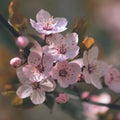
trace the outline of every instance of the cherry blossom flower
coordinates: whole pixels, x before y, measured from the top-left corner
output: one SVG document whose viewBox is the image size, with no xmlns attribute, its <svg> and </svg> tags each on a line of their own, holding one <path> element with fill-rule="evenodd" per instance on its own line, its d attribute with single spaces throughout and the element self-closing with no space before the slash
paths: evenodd
<svg viewBox="0 0 120 120">
<path fill-rule="evenodd" d="M 83 57 L 83 61 L 84 65 L 83 72 L 84 78 L 86 82 L 86 83 L 90 84 L 90 83 L 94 85 L 96 88 L 101 89 L 102 87 L 102 86 L 101 82 L 99 78 L 100 78 L 107 72 L 109 67 L 108 66 L 105 62 L 97 60 L 98 54 L 98 48 L 96 47 L 92 47 L 89 51 L 85 51 Z"/>
<path fill-rule="evenodd" d="M 105 83 L 109 88 L 110 89 L 115 92 L 118 93 L 120 93 L 120 71 L 119 70 L 115 68 L 113 68 L 109 69 L 109 70 L 105 75 L 104 77 Z"/>
<path fill-rule="evenodd" d="M 19 97 L 23 99 L 29 97 L 30 95 L 30 98 L 34 105 L 35 104 L 40 104 L 44 102 L 45 100 L 45 92 L 50 92 L 54 90 L 56 85 L 55 84 L 54 80 L 50 79 L 52 78 L 41 79 L 41 74 L 39 74 L 36 70 L 36 68 L 30 68 L 32 67 L 28 65 L 24 67 L 19 67 L 17 70 L 17 75 L 19 79 L 22 84 L 17 90 L 17 92 L 16 92 Z"/>
<path fill-rule="evenodd" d="M 53 66 L 53 60 L 54 60 L 51 55 L 47 54 L 45 54 L 43 53 L 41 57 L 37 52 L 32 51 L 34 52 L 31 52 L 29 56 L 28 57 L 28 64 L 30 65 L 26 65 L 30 67 L 29 68 L 27 67 L 25 67 L 29 69 L 28 70 L 29 73 L 31 73 L 31 69 L 35 67 L 36 71 L 40 74 L 41 79 L 44 79 L 48 77 L 51 70 Z"/>
<path fill-rule="evenodd" d="M 67 22 L 66 18 L 58 18 L 60 17 L 53 18 L 50 14 L 50 13 L 42 9 L 37 13 L 36 18 L 37 22 L 33 21 L 35 20 L 30 19 L 30 22 L 33 28 L 37 29 L 35 30 L 37 31 L 41 34 L 43 34 L 47 35 L 61 32 L 66 30 L 67 28 L 66 29 Z"/>
<path fill-rule="evenodd" d="M 72 33 L 70 34 L 65 37 L 63 35 L 59 34 L 55 34 L 51 36 L 47 37 L 46 41 L 49 43 L 48 50 L 45 50 L 49 52 L 47 53 L 50 53 L 56 61 L 63 61 L 68 59 L 72 59 L 76 56 L 78 55 L 80 47 L 79 49 L 79 46 L 77 46 L 78 42 L 78 35 L 76 33 Z"/>
<path fill-rule="evenodd" d="M 57 103 L 63 104 L 68 102 L 69 100 L 69 96 L 68 95 L 64 93 L 60 93 L 58 97 L 55 98 L 57 99 L 55 99 Z"/>
<path fill-rule="evenodd" d="M 65 88 L 72 84 L 76 83 L 78 81 L 78 77 L 80 73 L 80 68 L 78 64 L 74 63 L 68 63 L 67 61 L 64 61 L 60 62 L 56 63 L 56 64 L 53 68 L 51 72 L 51 74 L 52 78 L 57 80 L 59 84 L 62 88 Z"/>
</svg>

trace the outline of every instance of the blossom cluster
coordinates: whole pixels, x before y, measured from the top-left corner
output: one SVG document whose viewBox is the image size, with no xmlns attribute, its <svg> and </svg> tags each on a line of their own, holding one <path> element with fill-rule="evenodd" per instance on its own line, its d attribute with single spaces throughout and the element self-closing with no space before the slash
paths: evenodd
<svg viewBox="0 0 120 120">
<path fill-rule="evenodd" d="M 120 92 L 120 90 L 118 86 L 119 83 L 120 85 L 120 73 L 116 69 L 102 61 L 98 59 L 99 52 L 98 47 L 94 46 L 90 47 L 92 48 L 86 49 L 83 53 L 83 57 L 79 57 L 79 56 L 81 49 L 79 43 L 79 39 L 78 34 L 74 32 L 66 34 L 67 35 L 60 34 L 67 29 L 66 27 L 68 22 L 66 18 L 62 18 L 58 17 L 54 18 L 50 15 L 50 13 L 42 9 L 37 13 L 36 18 L 37 22 L 33 21 L 35 20 L 30 19 L 30 22 L 32 26 L 39 34 L 45 43 L 45 45 L 43 46 L 37 42 L 33 42 L 34 46 L 30 48 L 30 52 L 26 60 L 23 65 L 23 61 L 18 57 L 13 58 L 10 62 L 11 65 L 17 68 L 17 75 L 22 85 L 18 88 L 16 93 L 19 97 L 23 99 L 29 97 L 30 95 L 30 98 L 33 104 L 40 104 L 44 102 L 46 98 L 45 95 L 46 92 L 50 92 L 55 91 L 57 85 L 58 85 L 62 88 L 67 88 L 71 85 L 73 85 L 81 81 L 81 78 L 85 83 L 90 84 L 99 89 L 103 88 L 102 82 L 102 78 L 104 78 L 105 82 L 106 85 L 112 90 L 116 92 Z M 24 36 L 19 36 L 16 41 L 16 45 L 20 48 L 25 48 L 29 44 L 28 39 Z M 65 94 L 61 94 L 55 99 L 59 103 L 65 103 L 69 100 L 68 96 L 64 95 Z"/>
</svg>

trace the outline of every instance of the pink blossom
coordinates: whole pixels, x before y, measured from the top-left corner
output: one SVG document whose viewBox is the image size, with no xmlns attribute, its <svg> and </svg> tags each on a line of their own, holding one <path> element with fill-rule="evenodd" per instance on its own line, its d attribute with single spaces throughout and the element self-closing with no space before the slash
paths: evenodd
<svg viewBox="0 0 120 120">
<path fill-rule="evenodd" d="M 77 45 L 78 43 L 78 35 L 76 33 L 72 33 L 70 34 L 65 37 L 63 35 L 59 34 L 55 34 L 48 37 L 47 38 L 46 40 L 49 44 L 47 52 L 51 54 L 56 61 L 63 61 L 68 59 L 72 59 L 78 55 L 80 47 L 79 49 L 79 46 Z"/>
<path fill-rule="evenodd" d="M 56 79 L 61 87 L 64 88 L 68 87 L 68 86 L 77 82 L 78 81 L 78 77 L 80 73 L 80 68 L 78 64 L 74 63 L 68 63 L 67 61 L 64 61 L 60 62 L 56 63 L 56 64 L 53 68 L 51 72 L 51 77 L 52 75 L 53 79 Z"/>
<path fill-rule="evenodd" d="M 113 68 L 109 69 L 109 70 L 105 75 L 104 77 L 105 83 L 109 88 L 110 89 L 117 93 L 120 93 L 120 71 L 119 70 L 115 68 Z"/>
<path fill-rule="evenodd" d="M 37 22 L 33 21 L 35 20 L 30 19 L 30 22 L 33 28 L 37 29 L 35 30 L 37 31 L 41 34 L 43 34 L 47 35 L 61 32 L 66 30 L 67 28 L 66 29 L 67 22 L 66 18 L 58 18 L 60 17 L 53 18 L 50 14 L 50 13 L 42 9 L 37 13 L 36 18 Z"/>
<path fill-rule="evenodd" d="M 57 103 L 63 104 L 68 102 L 69 100 L 69 96 L 64 93 L 60 93 L 58 97 L 55 98 L 57 99 L 55 99 Z"/>
<path fill-rule="evenodd" d="M 102 87 L 102 85 L 100 79 L 108 70 L 109 67 L 108 66 L 105 62 L 97 60 L 98 54 L 98 48 L 96 47 L 92 47 L 89 51 L 85 51 L 83 57 L 83 61 L 84 65 L 83 72 L 84 78 L 86 82 L 86 83 L 90 84 L 90 83 L 94 85 L 96 88 L 101 89 Z"/>
<path fill-rule="evenodd" d="M 15 57 L 10 60 L 10 65 L 14 67 L 19 67 L 21 64 L 22 60 L 18 57 Z"/>
<path fill-rule="evenodd" d="M 28 37 L 23 36 L 19 36 L 16 41 L 16 45 L 21 48 L 25 48 L 28 44 L 29 42 L 27 38 Z"/>
<path fill-rule="evenodd" d="M 114 120 L 120 120 L 120 112 L 118 112 L 116 116 L 116 119 Z"/>
<path fill-rule="evenodd" d="M 50 78 L 40 80 L 40 74 L 36 72 L 36 69 L 32 69 L 31 67 L 31 73 L 30 73 L 27 71 L 25 71 L 26 67 L 24 70 L 24 67 L 21 67 L 17 69 L 17 75 L 19 79 L 22 84 L 17 90 L 17 92 L 16 92 L 19 97 L 23 99 L 29 97 L 30 95 L 30 98 L 34 105 L 35 104 L 40 104 L 44 102 L 45 100 L 45 92 L 50 92 L 54 90 L 56 85 L 55 84 L 54 80 L 53 80 Z"/>
<path fill-rule="evenodd" d="M 28 61 L 29 67 L 36 69 L 37 72 L 41 75 L 41 79 L 44 79 L 48 77 L 51 70 L 53 66 L 53 59 L 51 55 L 47 54 L 44 54 L 43 52 L 42 56 L 41 56 L 35 52 L 31 52 L 29 56 L 28 57 Z M 28 68 L 29 73 L 32 73 L 29 71 L 32 71 Z M 27 69 L 28 64 L 26 67 Z"/>
<path fill-rule="evenodd" d="M 92 104 L 84 102 L 83 105 L 84 112 L 85 116 L 92 119 L 92 120 L 96 119 L 94 120 L 98 120 L 97 114 L 99 113 L 103 114 L 109 110 L 109 108 L 102 106 Z M 94 95 L 89 97 L 90 100 L 96 102 L 104 103 L 105 104 L 109 104 L 111 100 L 111 99 L 110 95 L 106 93 L 103 93 L 99 95 Z"/>
</svg>

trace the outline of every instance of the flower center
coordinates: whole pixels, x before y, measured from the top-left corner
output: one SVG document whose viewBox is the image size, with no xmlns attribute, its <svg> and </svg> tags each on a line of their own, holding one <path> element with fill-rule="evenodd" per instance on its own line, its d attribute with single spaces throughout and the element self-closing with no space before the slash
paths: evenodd
<svg viewBox="0 0 120 120">
<path fill-rule="evenodd" d="M 40 83 L 38 82 L 34 82 L 32 85 L 33 89 L 40 89 Z"/>
<path fill-rule="evenodd" d="M 65 54 L 66 52 L 66 48 L 62 45 L 59 50 L 59 54 Z"/>
<path fill-rule="evenodd" d="M 46 30 L 52 30 L 53 29 L 54 21 L 53 17 L 48 18 L 50 19 L 45 20 L 43 29 Z"/>
<path fill-rule="evenodd" d="M 88 71 L 90 74 L 94 72 L 96 65 L 88 64 Z"/>
<path fill-rule="evenodd" d="M 59 71 L 59 76 L 64 77 L 66 77 L 67 73 L 68 72 L 64 69 L 63 69 Z"/>
</svg>

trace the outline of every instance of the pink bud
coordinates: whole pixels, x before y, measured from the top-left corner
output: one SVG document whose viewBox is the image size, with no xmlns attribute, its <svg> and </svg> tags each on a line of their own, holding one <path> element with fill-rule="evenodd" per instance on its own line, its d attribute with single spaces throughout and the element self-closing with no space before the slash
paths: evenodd
<svg viewBox="0 0 120 120">
<path fill-rule="evenodd" d="M 58 97 L 55 98 L 57 99 L 55 99 L 57 103 L 63 104 L 68 102 L 69 100 L 69 96 L 68 96 L 64 93 L 60 93 Z"/>
<path fill-rule="evenodd" d="M 16 45 L 21 48 L 25 48 L 28 44 L 29 42 L 27 38 L 28 37 L 23 36 L 19 36 L 16 41 Z"/>
<path fill-rule="evenodd" d="M 81 96 L 81 98 L 86 99 L 88 96 L 89 98 L 90 92 L 86 91 L 85 91 L 84 91 Z"/>
<path fill-rule="evenodd" d="M 21 64 L 22 60 L 18 57 L 15 57 L 10 60 L 10 65 L 14 67 L 19 67 Z"/>
</svg>

